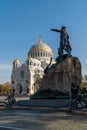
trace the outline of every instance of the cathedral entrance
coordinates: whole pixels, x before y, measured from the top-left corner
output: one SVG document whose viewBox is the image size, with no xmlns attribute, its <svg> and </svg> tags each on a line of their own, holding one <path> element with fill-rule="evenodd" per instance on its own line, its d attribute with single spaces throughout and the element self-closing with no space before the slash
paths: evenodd
<svg viewBox="0 0 87 130">
<path fill-rule="evenodd" d="M 23 93 L 22 92 L 22 86 L 20 86 L 19 90 L 19 94 Z"/>
<path fill-rule="evenodd" d="M 27 86 L 27 94 L 28 94 L 30 90 Z"/>
<path fill-rule="evenodd" d="M 22 87 L 22 86 L 23 85 L 19 84 L 18 83 L 17 88 L 16 90 L 17 94 L 21 94 L 23 90 Z"/>
</svg>

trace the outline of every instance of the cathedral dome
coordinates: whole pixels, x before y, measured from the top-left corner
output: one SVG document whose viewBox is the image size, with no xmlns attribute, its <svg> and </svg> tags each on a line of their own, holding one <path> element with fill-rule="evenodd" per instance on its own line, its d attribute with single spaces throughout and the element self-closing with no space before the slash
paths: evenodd
<svg viewBox="0 0 87 130">
<path fill-rule="evenodd" d="M 13 62 L 13 63 L 20 64 L 20 61 L 17 59 L 16 58 Z"/>
<path fill-rule="evenodd" d="M 20 67 L 20 61 L 17 59 L 16 58 L 13 62 L 13 68 L 15 68 L 16 66 L 16 68 Z"/>
<path fill-rule="evenodd" d="M 30 61 L 31 59 L 32 61 L 32 57 L 30 56 L 26 59 Z"/>
<path fill-rule="evenodd" d="M 40 39 L 39 42 L 36 43 L 30 49 L 28 54 L 28 58 L 30 55 L 31 57 L 35 57 L 35 58 L 39 56 L 44 57 L 45 56 L 45 57 L 48 57 L 47 55 L 49 55 L 50 57 L 53 56 L 53 52 L 52 52 L 52 49 L 46 43 L 42 42 L 42 37 L 40 36 Z M 46 54 L 47 53 L 47 54 Z M 45 54 L 46 54 L 46 55 Z"/>
<path fill-rule="evenodd" d="M 40 35 L 40 39 L 39 42 L 38 42 L 31 47 L 28 53 L 28 57 L 35 58 L 33 59 L 37 59 L 41 62 L 41 66 L 45 69 L 48 64 L 50 63 L 51 58 L 51 56 L 53 60 L 51 61 L 54 63 L 53 53 L 51 48 L 45 43 L 42 41 L 42 37 Z"/>
<path fill-rule="evenodd" d="M 52 52 L 52 49 L 45 43 L 41 41 L 37 42 L 39 43 L 34 44 L 31 48 L 29 52 L 30 53 L 37 50 L 44 51 Z"/>
</svg>

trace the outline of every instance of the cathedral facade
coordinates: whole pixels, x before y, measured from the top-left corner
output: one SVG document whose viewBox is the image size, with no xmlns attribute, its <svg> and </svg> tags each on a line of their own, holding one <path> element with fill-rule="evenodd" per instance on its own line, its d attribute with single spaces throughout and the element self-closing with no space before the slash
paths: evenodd
<svg viewBox="0 0 87 130">
<path fill-rule="evenodd" d="M 37 90 L 36 86 L 38 85 L 35 84 L 37 80 L 42 79 L 44 74 L 44 70 L 46 67 L 50 62 L 51 56 L 53 59 L 52 63 L 54 63 L 53 53 L 52 50 L 46 43 L 42 42 L 42 40 L 41 36 L 39 42 L 35 43 L 29 50 L 27 57 L 27 58 L 24 64 L 20 65 L 20 63 L 19 59 L 15 59 L 13 62 L 13 65 L 11 79 L 11 84 L 12 92 L 13 92 L 17 95 L 24 95 L 28 94 L 30 95 L 34 94 Z"/>
</svg>

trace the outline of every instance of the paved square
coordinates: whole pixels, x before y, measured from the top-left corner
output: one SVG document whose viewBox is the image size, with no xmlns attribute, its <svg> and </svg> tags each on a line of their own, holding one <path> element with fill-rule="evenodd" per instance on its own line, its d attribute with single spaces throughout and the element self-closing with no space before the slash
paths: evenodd
<svg viewBox="0 0 87 130">
<path fill-rule="evenodd" d="M 23 129 L 26 130 L 87 130 L 87 117 L 85 116 L 81 116 L 75 115 L 68 113 L 64 112 L 60 112 L 52 110 L 22 110 L 3 110 L 5 111 L 0 111 L 0 126 L 2 126 L 6 128 L 7 127 L 9 127 L 9 129 L 10 130 L 13 128 L 21 130 Z M 10 126 L 12 128 L 10 129 Z M 4 130 L 6 129 L 2 129 L 3 130 Z M 0 127 L 0 130 L 1 130 L 1 129 Z"/>
</svg>

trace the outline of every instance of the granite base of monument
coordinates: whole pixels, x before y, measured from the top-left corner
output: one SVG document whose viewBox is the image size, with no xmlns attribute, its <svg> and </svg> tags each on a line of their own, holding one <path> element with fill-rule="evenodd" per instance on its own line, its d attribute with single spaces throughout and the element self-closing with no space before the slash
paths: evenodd
<svg viewBox="0 0 87 130">
<path fill-rule="evenodd" d="M 42 84 L 39 90 L 35 94 L 30 97 L 32 99 L 67 99 L 67 100 L 75 97 L 79 91 L 80 84 L 82 79 L 81 72 L 81 64 L 78 58 L 76 57 L 70 56 L 72 57 L 68 57 L 59 63 L 57 63 L 50 68 L 49 72 L 45 74 L 43 79 Z"/>
<path fill-rule="evenodd" d="M 42 99 L 44 100 L 40 99 L 42 100 L 38 99 L 32 99 L 34 100 L 31 99 L 29 100 L 24 101 L 26 100 L 24 100 L 20 101 L 22 100 L 18 101 L 18 104 L 22 106 L 35 107 L 44 107 L 55 108 L 64 107 L 68 107 L 68 103 L 69 105 L 71 101 L 70 99 L 65 100 L 67 99 L 55 99 L 57 100 L 53 99 Z"/>
</svg>

